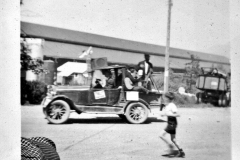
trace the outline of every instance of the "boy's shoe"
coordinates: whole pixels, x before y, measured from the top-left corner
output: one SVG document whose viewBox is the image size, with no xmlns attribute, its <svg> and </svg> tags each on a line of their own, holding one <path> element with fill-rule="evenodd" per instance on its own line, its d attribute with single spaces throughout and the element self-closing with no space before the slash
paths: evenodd
<svg viewBox="0 0 240 160">
<path fill-rule="evenodd" d="M 179 152 L 176 156 L 176 157 L 180 157 L 184 158 L 185 157 L 185 153 L 183 151 L 179 151 Z"/>
</svg>

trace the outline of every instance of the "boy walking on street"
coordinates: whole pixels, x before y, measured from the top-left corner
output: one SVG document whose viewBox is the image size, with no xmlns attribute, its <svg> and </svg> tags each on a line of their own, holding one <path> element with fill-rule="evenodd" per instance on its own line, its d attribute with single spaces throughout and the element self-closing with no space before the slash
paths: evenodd
<svg viewBox="0 0 240 160">
<path fill-rule="evenodd" d="M 180 157 L 185 157 L 185 153 L 184 152 L 177 142 L 176 139 L 176 135 L 177 121 L 177 117 L 181 116 L 178 113 L 177 106 L 173 103 L 174 97 L 174 93 L 170 92 L 168 92 L 164 94 L 163 99 L 166 106 L 165 109 L 165 113 L 162 114 L 162 116 L 167 116 L 167 127 L 161 132 L 160 137 L 169 147 L 170 153 L 168 154 L 172 154 L 174 151 L 173 149 L 175 145 L 179 151 L 179 153 L 175 156 Z M 167 133 L 170 134 L 171 140 L 171 142 L 168 141 L 165 136 L 166 136 Z"/>
</svg>

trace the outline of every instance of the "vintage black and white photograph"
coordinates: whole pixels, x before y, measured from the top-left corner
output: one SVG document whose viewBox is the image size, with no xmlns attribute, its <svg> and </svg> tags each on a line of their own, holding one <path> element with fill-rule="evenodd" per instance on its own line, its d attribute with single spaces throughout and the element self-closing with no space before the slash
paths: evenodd
<svg viewBox="0 0 240 160">
<path fill-rule="evenodd" d="M 21 159 L 58 160 L 153 160 L 175 158 L 173 159 L 204 160 L 231 160 L 231 109 L 232 108 L 230 39 L 235 37 L 230 37 L 230 0 L 138 0 L 125 1 L 121 0 L 43 0 L 39 1 L 21 0 L 20 5 L 20 85 L 21 145 Z"/>
</svg>

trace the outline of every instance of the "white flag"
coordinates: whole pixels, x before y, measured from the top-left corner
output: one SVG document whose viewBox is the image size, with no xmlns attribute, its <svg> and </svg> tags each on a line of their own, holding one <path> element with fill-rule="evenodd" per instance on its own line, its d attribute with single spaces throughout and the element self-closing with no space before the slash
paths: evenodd
<svg viewBox="0 0 240 160">
<path fill-rule="evenodd" d="M 92 48 L 91 46 L 78 57 L 80 58 L 84 58 L 84 57 L 93 53 Z"/>
</svg>

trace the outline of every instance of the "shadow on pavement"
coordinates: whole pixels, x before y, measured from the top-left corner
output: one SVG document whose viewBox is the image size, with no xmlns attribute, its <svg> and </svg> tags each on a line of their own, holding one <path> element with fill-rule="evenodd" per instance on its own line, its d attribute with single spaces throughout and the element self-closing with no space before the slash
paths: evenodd
<svg viewBox="0 0 240 160">
<path fill-rule="evenodd" d="M 164 157 L 173 158 L 177 158 L 176 155 L 180 152 L 178 150 L 174 150 L 172 153 L 166 154 L 161 155 Z M 178 156 L 178 158 L 179 158 L 179 157 Z"/>
<path fill-rule="evenodd" d="M 106 123 L 123 124 L 127 123 L 126 121 L 121 119 L 117 117 L 96 117 L 98 118 L 88 119 L 83 118 L 85 119 L 78 118 L 76 119 L 70 118 L 66 123 L 66 124 L 81 123 L 95 124 L 100 123 Z"/>
<path fill-rule="evenodd" d="M 115 123 L 113 124 L 128 124 L 127 120 L 124 120 L 120 118 L 116 117 L 97 117 L 95 118 L 88 118 L 90 119 L 83 118 L 85 119 L 81 118 L 69 118 L 69 120 L 65 123 L 63 124 L 78 124 L 76 123 L 83 124 L 97 124 L 101 123 L 104 124 L 106 123 L 111 124 Z M 145 123 L 142 124 L 149 124 L 153 122 L 165 122 L 165 121 L 155 118 L 149 117 Z M 54 125 L 54 124 L 49 123 L 49 124 Z"/>
</svg>

